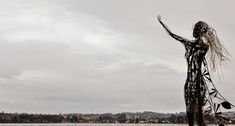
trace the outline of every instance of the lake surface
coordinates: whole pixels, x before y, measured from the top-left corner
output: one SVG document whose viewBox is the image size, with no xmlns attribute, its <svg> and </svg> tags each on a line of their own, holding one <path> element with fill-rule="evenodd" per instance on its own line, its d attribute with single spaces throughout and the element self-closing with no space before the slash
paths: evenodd
<svg viewBox="0 0 235 126">
<path fill-rule="evenodd" d="M 67 123 L 69 124 L 0 124 L 0 126 L 188 126 L 185 124 L 73 124 Z"/>
<path fill-rule="evenodd" d="M 67 123 L 65 124 L 0 124 L 0 126 L 186 126 L 188 125 L 182 124 L 75 124 Z"/>
<path fill-rule="evenodd" d="M 185 124 L 79 124 L 67 123 L 59 124 L 55 124 L 51 123 L 53 124 L 0 124 L 0 126 L 188 126 Z M 210 126 L 216 126 L 214 125 L 207 125 Z M 231 125 L 234 126 L 235 126 L 235 125 Z"/>
</svg>

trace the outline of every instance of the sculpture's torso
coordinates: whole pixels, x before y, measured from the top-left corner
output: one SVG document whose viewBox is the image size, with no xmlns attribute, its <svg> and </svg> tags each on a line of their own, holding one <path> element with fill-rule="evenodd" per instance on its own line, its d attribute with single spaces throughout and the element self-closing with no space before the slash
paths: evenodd
<svg viewBox="0 0 235 126">
<path fill-rule="evenodd" d="M 198 104 L 202 104 L 198 102 L 201 101 L 203 101 L 205 96 L 205 90 L 206 92 L 205 86 L 205 82 L 202 75 L 201 69 L 202 63 L 204 59 L 209 47 L 203 41 L 199 39 L 200 40 L 197 40 L 193 43 L 191 43 L 187 45 L 185 45 L 186 49 L 185 57 L 186 57 L 187 62 L 188 66 L 187 77 L 185 85 L 185 97 L 187 109 L 190 111 L 197 111 L 196 108 L 192 108 L 193 105 Z"/>
</svg>

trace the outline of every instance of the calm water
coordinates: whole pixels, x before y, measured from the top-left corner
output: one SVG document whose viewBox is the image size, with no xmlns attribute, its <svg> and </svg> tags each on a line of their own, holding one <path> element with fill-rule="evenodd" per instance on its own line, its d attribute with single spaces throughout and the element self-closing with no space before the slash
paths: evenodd
<svg viewBox="0 0 235 126">
<path fill-rule="evenodd" d="M 170 124 L 0 124 L 0 126 L 186 126 L 188 125 L 184 125 Z"/>
<path fill-rule="evenodd" d="M 0 126 L 186 126 L 188 125 L 182 124 L 74 124 L 68 123 L 70 124 L 0 124 Z M 208 125 L 211 126 L 216 126 L 214 125 Z M 235 126 L 235 125 L 231 125 L 231 126 Z"/>
<path fill-rule="evenodd" d="M 0 124 L 0 126 L 186 126 L 188 125 L 180 124 Z"/>
</svg>

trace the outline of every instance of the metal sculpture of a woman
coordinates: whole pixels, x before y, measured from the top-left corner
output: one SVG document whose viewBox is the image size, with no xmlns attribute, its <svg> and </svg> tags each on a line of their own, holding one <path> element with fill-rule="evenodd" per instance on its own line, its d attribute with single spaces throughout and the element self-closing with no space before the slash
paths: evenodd
<svg viewBox="0 0 235 126">
<path fill-rule="evenodd" d="M 185 56 L 188 64 L 187 77 L 184 88 L 185 102 L 186 106 L 186 110 L 188 121 L 189 126 L 193 126 L 195 117 L 198 125 L 201 126 L 205 126 L 204 118 L 204 114 L 209 114 L 213 112 L 215 119 L 215 123 L 222 125 L 227 124 L 229 120 L 224 113 L 221 112 L 221 106 L 226 109 L 230 109 L 234 106 L 225 99 L 218 91 L 215 87 L 210 76 L 209 72 L 208 63 L 210 66 L 211 70 L 217 71 L 216 70 L 218 62 L 219 64 L 228 58 L 228 53 L 217 37 L 215 30 L 206 23 L 202 21 L 198 21 L 194 26 L 193 33 L 194 40 L 189 40 L 175 34 L 171 32 L 167 26 L 161 21 L 161 16 L 157 16 L 160 23 L 165 29 L 170 36 L 179 41 L 183 44 L 186 50 Z"/>
</svg>

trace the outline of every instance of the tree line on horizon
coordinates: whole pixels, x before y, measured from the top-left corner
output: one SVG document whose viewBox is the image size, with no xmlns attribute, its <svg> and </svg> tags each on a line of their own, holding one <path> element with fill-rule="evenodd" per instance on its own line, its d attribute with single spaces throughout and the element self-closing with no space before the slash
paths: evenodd
<svg viewBox="0 0 235 126">
<path fill-rule="evenodd" d="M 147 112 L 138 112 L 136 113 L 126 112 L 114 114 L 110 113 L 98 114 L 82 114 L 78 113 L 64 114 L 37 114 L 17 113 L 6 113 L 2 112 L 1 114 L 0 112 L 0 123 L 171 123 L 182 124 L 187 123 L 187 118 L 185 113 L 184 112 L 178 113 L 171 113 L 163 114 L 165 113 Z M 209 124 L 213 124 L 215 120 L 214 120 L 213 116 L 208 114 L 209 115 L 205 115 L 206 122 Z M 235 120 L 232 120 L 231 123 L 235 124 Z"/>
</svg>

